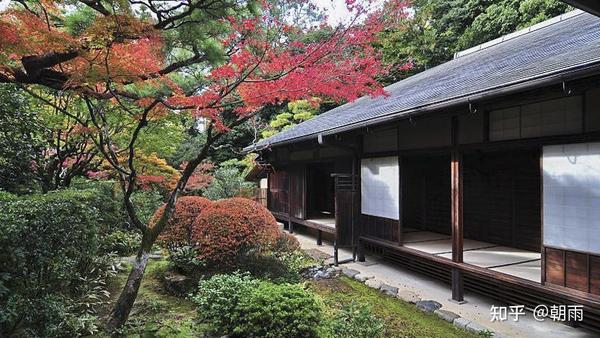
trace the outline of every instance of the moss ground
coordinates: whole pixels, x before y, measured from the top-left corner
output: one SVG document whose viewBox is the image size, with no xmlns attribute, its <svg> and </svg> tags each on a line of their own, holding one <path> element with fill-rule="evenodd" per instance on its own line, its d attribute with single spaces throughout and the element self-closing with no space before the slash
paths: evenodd
<svg viewBox="0 0 600 338">
<path fill-rule="evenodd" d="M 203 324 L 197 324 L 195 305 L 187 299 L 173 296 L 164 291 L 160 279 L 166 269 L 168 264 L 166 260 L 153 260 L 149 263 L 133 309 L 129 319 L 121 334 L 126 337 L 196 337 L 201 336 L 204 330 Z M 123 272 L 117 275 L 110 283 L 111 296 L 116 299 L 127 278 L 127 273 Z"/>
<path fill-rule="evenodd" d="M 420 337 L 466 338 L 478 336 L 457 328 L 434 315 L 422 312 L 413 305 L 385 295 L 358 282 L 343 276 L 337 279 L 314 281 L 307 282 L 308 287 L 314 291 L 330 309 L 340 308 L 344 304 L 354 301 L 368 304 L 375 315 L 385 321 L 384 337 Z M 122 332 L 122 336 L 129 337 L 195 337 L 202 336 L 206 328 L 203 324 L 198 324 L 194 304 L 189 300 L 169 295 L 164 291 L 160 279 L 167 267 L 167 260 L 153 260 L 149 264 L 130 318 Z M 113 300 L 117 297 L 127 278 L 127 272 L 119 273 L 111 282 L 110 287 Z"/>
<path fill-rule="evenodd" d="M 439 337 L 448 338 L 479 337 L 456 327 L 432 314 L 422 312 L 413 305 L 385 295 L 354 280 L 343 276 L 337 279 L 311 281 L 309 285 L 322 299 L 324 303 L 334 308 L 338 308 L 347 303 L 354 301 L 366 303 L 370 306 L 373 313 L 385 321 L 384 337 Z"/>
</svg>

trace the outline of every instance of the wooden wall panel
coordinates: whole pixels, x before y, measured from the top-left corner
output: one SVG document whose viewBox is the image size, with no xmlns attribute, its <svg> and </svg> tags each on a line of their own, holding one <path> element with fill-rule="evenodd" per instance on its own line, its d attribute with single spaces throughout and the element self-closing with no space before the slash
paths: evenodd
<svg viewBox="0 0 600 338">
<path fill-rule="evenodd" d="M 305 184 L 306 172 L 305 167 L 301 166 L 289 171 L 288 175 L 290 180 L 289 193 L 289 207 L 290 215 L 296 218 L 301 219 L 306 219 L 306 188 Z"/>
<path fill-rule="evenodd" d="M 288 173 L 283 170 L 278 170 L 273 172 L 269 173 L 268 186 L 269 186 L 268 209 L 274 212 L 279 212 L 287 214 L 289 210 L 288 190 L 289 180 Z"/>
<path fill-rule="evenodd" d="M 588 286 L 587 255 L 582 253 L 570 252 L 566 252 L 565 257 L 566 258 L 565 267 L 566 287 L 575 289 L 586 292 L 588 291 Z"/>
<path fill-rule="evenodd" d="M 354 228 L 354 222 L 356 221 L 357 211 L 360 205 L 358 199 L 359 195 L 358 191 L 346 190 L 337 190 L 335 198 L 336 236 L 337 244 L 340 246 L 347 246 L 354 245 L 357 237 L 357 232 Z"/>
<path fill-rule="evenodd" d="M 545 272 L 546 282 L 585 292 L 588 292 L 596 295 L 600 295 L 600 256 L 583 252 L 577 252 L 556 248 L 544 247 L 545 257 Z"/>
<path fill-rule="evenodd" d="M 600 295 L 600 257 L 598 256 L 590 256 L 590 282 L 589 280 L 590 288 L 590 293 Z"/>
<path fill-rule="evenodd" d="M 549 283 L 563 286 L 565 285 L 564 274 L 564 257 L 563 252 L 564 251 L 550 248 L 545 248 L 545 263 L 546 265 L 545 270 L 546 276 L 545 280 Z"/>
<path fill-rule="evenodd" d="M 373 237 L 384 240 L 389 241 L 397 242 L 399 238 L 398 235 L 398 223 L 399 221 L 370 215 L 360 214 L 360 235 L 365 236 Z"/>
</svg>

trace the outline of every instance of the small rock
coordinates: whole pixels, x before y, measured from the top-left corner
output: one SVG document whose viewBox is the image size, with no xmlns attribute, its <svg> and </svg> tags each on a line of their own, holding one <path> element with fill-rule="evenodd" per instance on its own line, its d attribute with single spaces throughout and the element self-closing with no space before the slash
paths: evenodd
<svg viewBox="0 0 600 338">
<path fill-rule="evenodd" d="M 331 268 L 335 270 L 337 272 L 339 272 L 343 270 L 341 267 L 337 266 L 332 266 Z"/>
<path fill-rule="evenodd" d="M 327 268 L 326 271 L 326 273 L 333 274 L 337 271 L 336 270 L 330 267 L 331 268 Z"/>
<path fill-rule="evenodd" d="M 359 271 L 352 269 L 343 269 L 342 272 L 345 275 L 351 278 L 352 278 L 358 274 L 359 274 Z"/>
<path fill-rule="evenodd" d="M 459 318 L 455 319 L 453 322 L 454 325 L 460 328 L 466 329 L 467 325 L 468 325 L 472 322 L 462 317 Z"/>
<path fill-rule="evenodd" d="M 440 309 L 442 306 L 441 304 L 435 301 L 431 300 L 421 300 L 423 301 L 418 301 L 415 303 L 417 307 L 418 308 L 423 311 L 432 313 L 436 310 Z"/>
<path fill-rule="evenodd" d="M 147 257 L 149 257 L 149 259 L 155 260 L 159 260 L 163 258 L 164 257 L 160 254 L 151 254 Z"/>
<path fill-rule="evenodd" d="M 366 280 L 374 278 L 374 276 L 368 276 L 364 274 L 360 273 L 362 274 L 359 274 L 354 277 L 357 281 L 362 282 L 364 283 Z"/>
<path fill-rule="evenodd" d="M 376 289 L 380 289 L 383 283 L 380 281 L 376 279 L 369 279 L 365 281 L 365 285 L 366 285 L 372 288 Z"/>
<path fill-rule="evenodd" d="M 405 290 L 403 290 L 398 292 L 397 297 L 398 298 L 404 301 L 409 303 L 413 303 L 413 304 L 421 300 L 419 296 L 413 292 L 411 291 Z"/>
<path fill-rule="evenodd" d="M 187 294 L 189 290 L 193 287 L 193 281 L 188 277 L 184 275 L 178 274 L 174 272 L 167 272 L 163 278 L 163 283 L 165 288 L 169 293 L 182 296 Z"/>
<path fill-rule="evenodd" d="M 434 313 L 439 317 L 451 323 L 452 323 L 458 318 L 460 318 L 461 317 L 457 314 L 453 312 L 445 310 L 439 309 L 437 310 L 435 310 Z"/>
<path fill-rule="evenodd" d="M 398 291 L 398 288 L 396 287 L 385 284 L 382 284 L 380 288 L 381 291 L 385 294 L 393 297 L 397 295 Z"/>
<path fill-rule="evenodd" d="M 471 321 L 466 327 L 467 330 L 478 334 L 480 332 L 488 330 L 489 329 L 475 322 Z"/>
</svg>

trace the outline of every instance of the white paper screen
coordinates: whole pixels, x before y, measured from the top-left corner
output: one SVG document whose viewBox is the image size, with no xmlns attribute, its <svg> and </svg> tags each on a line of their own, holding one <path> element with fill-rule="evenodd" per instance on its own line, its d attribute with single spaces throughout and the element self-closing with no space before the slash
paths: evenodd
<svg viewBox="0 0 600 338">
<path fill-rule="evenodd" d="M 399 219 L 399 176 L 398 157 L 383 157 L 379 158 L 361 159 L 361 211 L 364 214 L 397 220 Z"/>
<path fill-rule="evenodd" d="M 544 244 L 566 249 L 572 249 L 600 254 L 600 143 L 582 143 L 578 144 L 551 146 L 545 146 L 543 150 L 543 200 Z"/>
</svg>

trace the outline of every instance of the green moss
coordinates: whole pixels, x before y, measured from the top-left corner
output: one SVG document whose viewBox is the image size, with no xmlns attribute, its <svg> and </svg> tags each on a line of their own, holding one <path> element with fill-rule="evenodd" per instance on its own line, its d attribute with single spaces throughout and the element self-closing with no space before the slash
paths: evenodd
<svg viewBox="0 0 600 338">
<path fill-rule="evenodd" d="M 122 331 L 123 335 L 129 337 L 188 337 L 201 336 L 206 330 L 205 325 L 199 324 L 197 322 L 195 305 L 187 299 L 177 297 L 167 294 L 164 290 L 160 279 L 168 267 L 168 262 L 164 260 L 151 260 L 148 264 L 138 295 L 129 319 Z M 111 295 L 115 301 L 120 291 L 127 279 L 128 270 L 119 274 L 111 281 Z M 105 309 L 107 314 L 109 309 Z"/>
<path fill-rule="evenodd" d="M 341 308 L 343 304 L 347 304 L 353 301 L 368 304 L 375 315 L 385 321 L 384 337 L 441 337 L 446 338 L 479 337 L 454 326 L 432 314 L 425 313 L 419 310 L 413 305 L 385 295 L 358 282 L 343 276 L 339 279 L 323 280 L 316 282 L 310 282 L 310 287 L 322 297 L 324 303 L 333 308 Z"/>
</svg>

